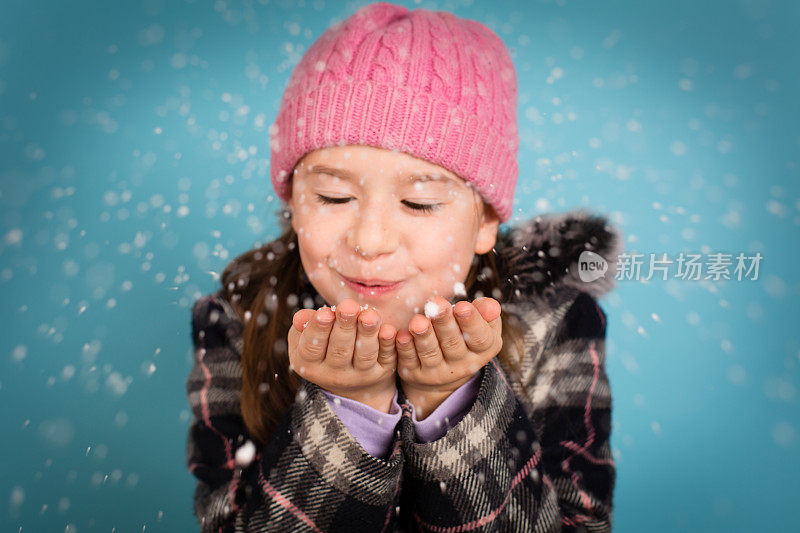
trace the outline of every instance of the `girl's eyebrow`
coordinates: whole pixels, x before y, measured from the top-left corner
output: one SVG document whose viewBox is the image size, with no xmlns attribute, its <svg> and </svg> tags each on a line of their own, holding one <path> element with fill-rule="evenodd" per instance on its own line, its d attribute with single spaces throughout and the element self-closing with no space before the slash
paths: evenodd
<svg viewBox="0 0 800 533">
<path fill-rule="evenodd" d="M 410 174 L 409 179 L 409 183 L 434 181 L 435 182 L 441 182 L 453 186 L 459 185 L 454 180 L 445 174 L 434 172 L 427 173 L 421 172 Z M 348 181 L 355 181 L 355 177 L 352 173 L 345 169 L 331 167 L 323 165 L 315 165 L 310 168 L 310 173 L 322 173 L 332 175 Z"/>
<path fill-rule="evenodd" d="M 311 173 L 321 173 L 333 175 L 345 180 L 354 181 L 354 176 L 350 172 L 344 169 L 335 168 L 322 165 L 315 165 L 308 171 Z"/>
<path fill-rule="evenodd" d="M 429 173 L 416 173 L 411 175 L 409 179 L 412 182 L 425 182 L 430 181 L 441 182 L 448 185 L 455 186 L 460 185 L 454 180 L 445 174 L 434 172 Z"/>
</svg>

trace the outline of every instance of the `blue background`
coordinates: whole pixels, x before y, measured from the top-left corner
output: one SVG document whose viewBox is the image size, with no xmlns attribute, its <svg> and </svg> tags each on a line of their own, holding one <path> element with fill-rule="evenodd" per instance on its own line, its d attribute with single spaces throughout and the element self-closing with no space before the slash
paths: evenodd
<svg viewBox="0 0 800 533">
<path fill-rule="evenodd" d="M 0 443 L 0 530 L 7 531 L 194 531 L 191 500 L 194 482 L 185 465 L 185 444 L 190 415 L 183 385 L 191 365 L 190 305 L 217 285 L 216 275 L 239 253 L 277 236 L 277 202 L 268 180 L 268 132 L 292 66 L 329 24 L 345 18 L 363 3 L 312 1 L 221 1 L 57 2 L 5 0 L 0 4 L 0 315 L 0 420 L 5 431 Z M 786 1 L 606 1 L 512 2 L 475 0 L 402 4 L 451 11 L 491 26 L 509 46 L 519 76 L 520 170 L 513 224 L 538 214 L 582 207 L 606 214 L 623 229 L 627 251 L 675 258 L 679 252 L 763 254 L 757 280 L 624 280 L 601 303 L 608 315 L 607 367 L 614 396 L 612 445 L 618 470 L 615 504 L 615 531 L 747 531 L 792 529 L 800 502 L 797 392 L 800 342 L 796 325 L 799 208 L 798 155 L 800 144 L 798 3 Z"/>
</svg>

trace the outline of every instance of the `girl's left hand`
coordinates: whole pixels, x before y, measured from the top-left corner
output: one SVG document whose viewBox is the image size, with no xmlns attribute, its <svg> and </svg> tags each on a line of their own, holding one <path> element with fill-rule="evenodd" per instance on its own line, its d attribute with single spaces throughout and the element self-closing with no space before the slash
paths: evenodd
<svg viewBox="0 0 800 533">
<path fill-rule="evenodd" d="M 503 345 L 502 336 L 501 307 L 498 301 L 488 297 L 478 298 L 473 303 L 461 301 L 452 306 L 445 298 L 437 297 L 432 300 L 439 308 L 439 314 L 430 321 L 425 315 L 415 315 L 410 322 L 408 330 L 400 330 L 396 336 L 398 359 L 398 373 L 403 391 L 414 406 L 419 420 L 424 418 L 455 390 L 468 381 L 487 363 L 498 354 Z"/>
</svg>

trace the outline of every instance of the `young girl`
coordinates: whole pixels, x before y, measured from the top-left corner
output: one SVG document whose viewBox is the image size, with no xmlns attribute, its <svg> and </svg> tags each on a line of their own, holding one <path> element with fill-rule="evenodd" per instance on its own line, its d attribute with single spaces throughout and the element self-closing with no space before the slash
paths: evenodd
<svg viewBox="0 0 800 533">
<path fill-rule="evenodd" d="M 194 416 L 188 438 L 188 467 L 198 480 L 193 509 L 205 531 L 610 531 L 615 468 L 610 450 L 611 396 L 604 365 L 605 315 L 595 300 L 611 289 L 621 238 L 603 217 L 579 211 L 538 217 L 516 228 L 500 231 L 499 224 L 510 219 L 517 174 L 516 74 L 502 41 L 484 25 L 448 14 L 379 3 L 362 8 L 343 23 L 330 27 L 309 49 L 292 74 L 271 134 L 271 179 L 277 193 L 285 202 L 282 236 L 233 260 L 223 272 L 221 289 L 195 302 L 192 318 L 195 363 L 186 385 Z M 579 255 L 589 249 L 610 263 L 605 276 L 587 283 L 578 278 Z"/>
</svg>

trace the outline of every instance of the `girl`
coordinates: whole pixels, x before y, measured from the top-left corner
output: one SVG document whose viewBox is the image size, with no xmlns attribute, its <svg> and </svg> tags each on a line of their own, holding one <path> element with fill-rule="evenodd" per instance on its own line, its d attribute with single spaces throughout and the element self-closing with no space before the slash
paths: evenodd
<svg viewBox="0 0 800 533">
<path fill-rule="evenodd" d="M 484 25 L 449 14 L 379 3 L 362 8 L 345 21 L 330 28 L 312 45 L 294 70 L 271 132 L 271 182 L 285 203 L 282 236 L 233 260 L 224 270 L 221 289 L 195 302 L 192 317 L 195 363 L 186 383 L 193 414 L 186 460 L 197 481 L 193 507 L 204 531 L 610 531 L 615 468 L 610 451 L 611 397 L 604 365 L 605 315 L 595 300 L 611 289 L 621 238 L 603 217 L 581 212 L 542 216 L 505 232 L 498 225 L 509 220 L 517 176 L 516 74 L 502 41 Z M 578 277 L 579 255 L 589 249 L 610 263 L 606 276 L 586 283 Z"/>
</svg>

